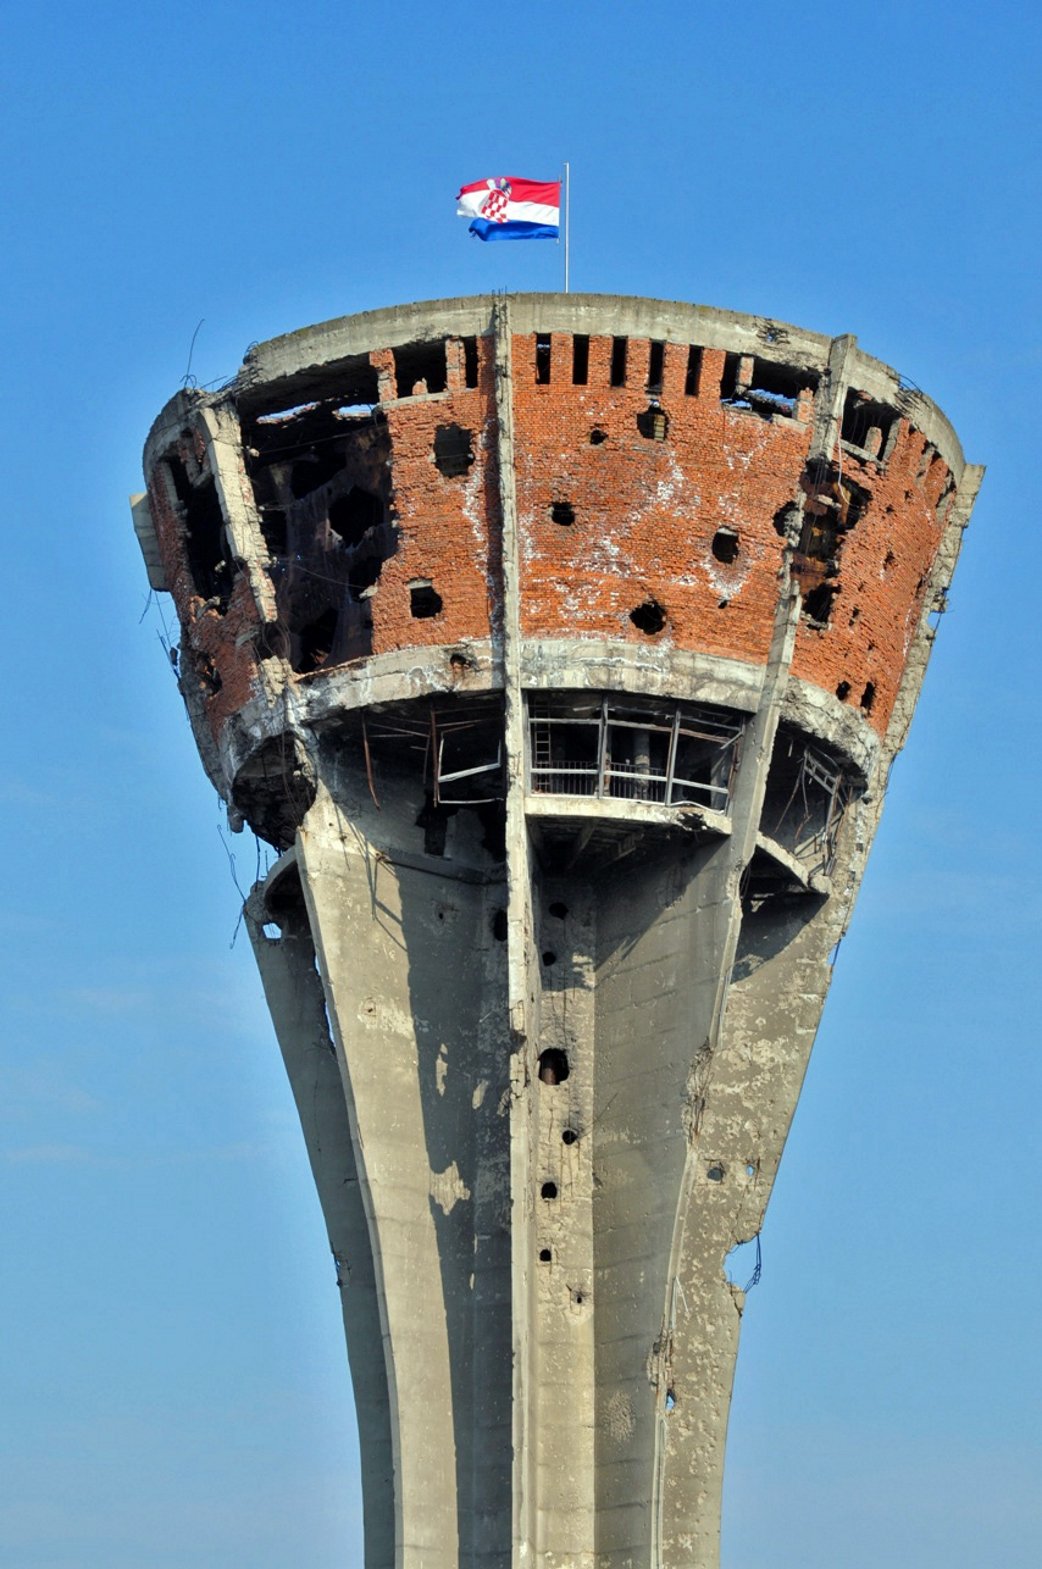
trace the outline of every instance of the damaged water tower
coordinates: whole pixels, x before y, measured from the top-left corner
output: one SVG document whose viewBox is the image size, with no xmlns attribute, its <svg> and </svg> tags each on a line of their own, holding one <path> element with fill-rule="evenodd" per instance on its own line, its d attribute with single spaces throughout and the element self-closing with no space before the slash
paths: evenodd
<svg viewBox="0 0 1042 1569">
<path fill-rule="evenodd" d="M 367 1569 L 711 1569 L 717 1562 L 724 1441 L 744 1295 L 725 1270 L 729 1251 L 758 1234 L 829 983 L 831 954 L 848 923 L 894 755 L 903 744 L 980 476 L 936 405 L 856 345 L 758 318 L 648 299 L 539 294 L 440 301 L 347 317 L 254 347 L 230 386 L 179 393 L 160 414 L 145 447 L 147 494 L 133 508 L 152 587 L 172 593 L 181 622 L 181 685 L 205 768 L 231 813 L 279 852 L 245 912 L 301 1120 L 337 1267 L 360 1432 Z"/>
</svg>

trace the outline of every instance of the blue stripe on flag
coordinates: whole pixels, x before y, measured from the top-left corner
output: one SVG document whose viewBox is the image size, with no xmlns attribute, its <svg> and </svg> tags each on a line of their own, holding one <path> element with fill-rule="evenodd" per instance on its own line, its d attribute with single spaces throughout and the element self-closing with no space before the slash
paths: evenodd
<svg viewBox="0 0 1042 1569">
<path fill-rule="evenodd" d="M 557 239 L 559 234 L 559 226 L 517 221 L 501 223 L 491 222 L 483 218 L 475 218 L 469 226 L 469 232 L 484 241 L 516 240 L 545 238 L 550 239 Z"/>
</svg>

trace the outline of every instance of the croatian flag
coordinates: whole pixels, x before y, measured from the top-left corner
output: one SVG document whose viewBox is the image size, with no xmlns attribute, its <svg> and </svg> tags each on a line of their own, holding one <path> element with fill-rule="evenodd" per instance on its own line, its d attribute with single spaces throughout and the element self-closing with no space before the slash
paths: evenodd
<svg viewBox="0 0 1042 1569">
<path fill-rule="evenodd" d="M 458 193 L 457 215 L 472 218 L 468 232 L 485 241 L 547 238 L 558 239 L 560 215 L 560 182 L 538 182 L 515 177 L 498 177 L 464 185 Z"/>
</svg>

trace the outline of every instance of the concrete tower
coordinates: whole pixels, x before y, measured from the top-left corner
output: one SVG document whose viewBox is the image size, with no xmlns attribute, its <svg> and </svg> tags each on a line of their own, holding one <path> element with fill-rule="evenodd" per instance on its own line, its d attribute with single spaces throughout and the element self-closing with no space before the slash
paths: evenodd
<svg viewBox="0 0 1042 1569">
<path fill-rule="evenodd" d="M 218 392 L 181 391 L 158 417 L 145 449 L 147 492 L 133 507 L 152 586 L 172 592 L 181 622 L 181 685 L 205 768 L 231 813 L 277 849 L 280 858 L 246 903 L 249 927 L 303 1127 L 338 1272 L 360 1430 L 368 1569 L 709 1569 L 717 1563 L 723 1451 L 744 1292 L 726 1277 L 728 1251 L 758 1234 L 830 979 L 830 957 L 849 920 L 893 756 L 903 743 L 980 475 L 937 406 L 846 337 L 831 340 L 765 319 L 633 298 L 530 295 L 435 302 L 344 318 L 254 347 L 234 383 Z"/>
</svg>

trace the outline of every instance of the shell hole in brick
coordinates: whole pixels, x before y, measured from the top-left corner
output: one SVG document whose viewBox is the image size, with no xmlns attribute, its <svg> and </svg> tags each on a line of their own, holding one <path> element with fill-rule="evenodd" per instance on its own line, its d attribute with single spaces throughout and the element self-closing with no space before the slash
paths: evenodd
<svg viewBox="0 0 1042 1569">
<path fill-rule="evenodd" d="M 780 537 L 785 538 L 795 535 L 800 517 L 798 506 L 793 502 L 788 502 L 779 509 L 773 516 L 773 525 L 776 532 Z"/>
<path fill-rule="evenodd" d="M 413 618 L 420 619 L 432 618 L 440 614 L 443 608 L 443 600 L 429 581 L 419 581 L 409 585 L 410 599 L 410 611 Z"/>
<path fill-rule="evenodd" d="M 555 1200 L 558 1196 L 558 1191 L 557 1184 L 551 1181 L 542 1184 L 541 1189 L 541 1198 L 545 1200 Z"/>
<path fill-rule="evenodd" d="M 346 495 L 335 498 L 330 504 L 328 518 L 330 528 L 342 543 L 350 548 L 358 545 L 370 528 L 377 526 L 383 522 L 383 508 L 379 497 L 357 486 L 351 488 Z"/>
<path fill-rule="evenodd" d="M 548 908 L 549 914 L 558 919 L 564 919 L 568 913 L 568 907 L 563 901 L 555 900 L 549 904 Z"/>
<path fill-rule="evenodd" d="M 398 397 L 421 395 L 445 391 L 447 384 L 447 371 L 444 339 L 433 342 L 422 342 L 400 346 L 393 350 L 396 391 Z"/>
<path fill-rule="evenodd" d="M 574 509 L 568 501 L 558 501 L 551 504 L 550 512 L 552 521 L 561 526 L 571 526 L 575 520 L 575 514 Z"/>
<path fill-rule="evenodd" d="M 572 1146 L 578 1141 L 578 1134 L 574 1129 L 568 1128 L 562 1132 L 562 1141 L 565 1145 Z"/>
<path fill-rule="evenodd" d="M 723 598 L 718 601 L 717 609 L 726 609 L 729 603 L 729 598 Z"/>
<path fill-rule="evenodd" d="M 850 692 L 850 683 L 844 680 L 838 683 L 835 695 L 841 701 L 846 701 Z"/>
<path fill-rule="evenodd" d="M 539 1251 L 539 1261 L 543 1263 L 550 1263 L 552 1260 L 552 1254 L 550 1248 L 541 1248 Z"/>
<path fill-rule="evenodd" d="M 436 467 L 443 476 L 449 478 L 465 476 L 474 461 L 471 432 L 456 424 L 447 424 L 438 427 L 435 432 L 434 443 L 434 458 Z"/>
<path fill-rule="evenodd" d="M 656 600 L 652 599 L 644 602 L 631 611 L 629 619 L 638 630 L 648 636 L 654 636 L 662 631 L 666 623 L 666 612 Z"/>
<path fill-rule="evenodd" d="M 506 940 L 508 932 L 508 921 L 506 909 L 500 908 L 493 912 L 490 924 L 492 934 L 495 940 L 501 942 Z"/>
<path fill-rule="evenodd" d="M 823 626 L 828 626 L 836 590 L 832 585 L 820 584 L 805 595 L 803 599 L 803 613 L 809 620 Z"/>
<path fill-rule="evenodd" d="M 860 706 L 864 712 L 869 713 L 872 709 L 875 697 L 875 685 L 871 681 L 866 684 L 860 700 Z"/>
<path fill-rule="evenodd" d="M 713 538 L 711 548 L 713 557 L 723 564 L 729 565 L 735 562 L 739 553 L 739 536 L 734 529 L 725 526 L 718 529 Z"/>
<path fill-rule="evenodd" d="M 591 445 L 600 445 L 608 440 L 607 432 L 596 426 L 590 433 L 589 441 Z"/>
<path fill-rule="evenodd" d="M 574 385 L 587 385 L 588 379 L 589 349 L 589 336 L 576 334 L 573 338 L 573 355 L 572 380 Z"/>
<path fill-rule="evenodd" d="M 667 437 L 669 424 L 668 417 L 663 409 L 657 403 L 650 403 L 648 408 L 636 416 L 636 422 L 639 433 L 647 440 L 660 441 L 665 441 Z"/>
<path fill-rule="evenodd" d="M 888 571 L 896 564 L 896 557 L 892 551 L 888 551 L 884 559 L 883 566 L 884 572 Z"/>
<path fill-rule="evenodd" d="M 561 1084 L 568 1079 L 570 1070 L 567 1054 L 560 1048 L 549 1048 L 541 1052 L 538 1063 L 538 1075 L 540 1082 L 551 1086 Z"/>
</svg>

